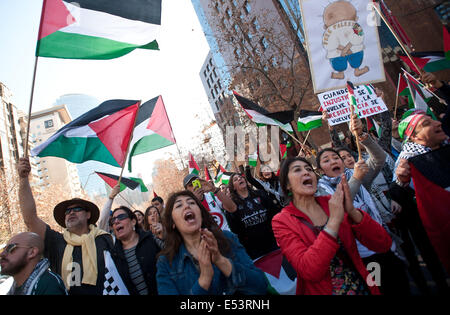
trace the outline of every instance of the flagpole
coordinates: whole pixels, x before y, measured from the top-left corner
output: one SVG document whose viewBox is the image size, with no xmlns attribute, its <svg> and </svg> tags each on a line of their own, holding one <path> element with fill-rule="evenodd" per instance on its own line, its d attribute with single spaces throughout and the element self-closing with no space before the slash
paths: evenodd
<svg viewBox="0 0 450 315">
<path fill-rule="evenodd" d="M 419 67 L 418 66 L 412 57 L 409 53 L 405 46 L 395 31 L 390 24 L 385 18 L 384 16 L 380 11 L 378 7 L 377 3 L 373 3 L 373 7 L 384 22 L 391 32 L 405 53 L 412 63 L 417 69 L 418 70 L 420 75 L 424 74 L 423 73 L 422 69 Z"/>
<path fill-rule="evenodd" d="M 31 120 L 32 105 L 33 101 L 35 84 L 36 74 L 37 70 L 38 56 L 35 56 L 34 67 L 33 74 L 31 91 L 29 103 L 28 116 L 26 134 L 25 138 L 24 155 L 26 158 L 28 157 L 29 139 L 30 124 Z"/>
<path fill-rule="evenodd" d="M 89 174 L 87 179 L 86 180 L 86 181 L 82 189 L 85 190 L 85 188 L 87 185 L 88 181 L 90 177 L 90 176 L 94 174 L 94 172 L 93 172 Z"/>
<path fill-rule="evenodd" d="M 127 205 L 131 205 L 129 206 L 135 210 L 137 209 L 135 208 L 134 208 L 132 204 L 120 194 L 120 191 L 118 195 L 119 195 L 123 200 L 129 204 Z M 120 186 L 120 181 L 119 184 Z"/>
<path fill-rule="evenodd" d="M 28 158 L 29 138 L 30 125 L 31 119 L 32 105 L 34 94 L 35 83 L 37 68 L 38 60 L 37 49 L 36 47 L 34 66 L 31 91 L 29 103 L 28 117 L 24 149 L 24 157 Z M 42 4 L 40 21 L 36 44 L 39 40 L 39 39 L 41 32 L 44 14 L 45 11 L 46 1 L 44 0 Z"/>
<path fill-rule="evenodd" d="M 140 99 L 139 103 L 135 118 L 134 120 L 133 127 L 131 134 L 130 139 L 128 143 L 126 153 L 125 158 L 121 171 L 118 181 L 118 184 L 119 186 L 123 175 L 123 173 L 127 160 L 131 142 L 132 142 L 133 136 L 134 131 L 136 123 L 140 108 L 141 104 L 141 100 Z"/>
<path fill-rule="evenodd" d="M 394 113 L 394 118 L 396 121 L 398 104 L 399 96 L 399 92 L 401 77 L 401 73 L 399 73 L 397 89 L 396 94 L 396 99 Z"/>
<path fill-rule="evenodd" d="M 425 89 L 431 94 L 438 99 L 440 103 L 445 104 L 447 104 L 442 98 L 437 95 L 422 82 L 420 82 L 420 80 L 415 79 L 418 81 L 422 84 L 424 89 Z M 403 71 L 409 74 L 410 75 L 405 69 L 401 68 L 402 70 Z"/>
<path fill-rule="evenodd" d="M 308 138 L 310 134 L 312 129 L 310 129 L 307 134 L 307 136 L 306 136 L 300 151 L 299 154 L 301 154 L 303 150 L 304 147 L 303 146 L 305 145 Z"/>
</svg>

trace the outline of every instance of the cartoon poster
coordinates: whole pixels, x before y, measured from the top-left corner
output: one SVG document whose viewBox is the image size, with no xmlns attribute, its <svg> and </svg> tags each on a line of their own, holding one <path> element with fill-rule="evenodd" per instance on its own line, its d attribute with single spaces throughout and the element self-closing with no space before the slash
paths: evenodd
<svg viewBox="0 0 450 315">
<path fill-rule="evenodd" d="M 299 0 L 301 8 L 306 43 L 314 89 L 315 93 L 345 88 L 347 80 L 356 85 L 367 84 L 385 81 L 385 76 L 379 40 L 377 24 L 376 13 L 372 6 L 372 0 Z"/>
</svg>

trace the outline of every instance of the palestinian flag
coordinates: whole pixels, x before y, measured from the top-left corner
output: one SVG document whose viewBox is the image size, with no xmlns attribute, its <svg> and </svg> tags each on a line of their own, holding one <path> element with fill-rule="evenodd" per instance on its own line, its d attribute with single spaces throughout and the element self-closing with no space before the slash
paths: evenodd
<svg viewBox="0 0 450 315">
<path fill-rule="evenodd" d="M 119 167 L 123 167 L 126 159 L 126 151 L 132 134 L 135 121 L 140 102 L 135 100 L 110 100 L 104 102 L 95 108 L 82 115 L 60 129 L 43 143 L 31 150 L 31 156 L 47 157 L 48 156 L 60 157 L 74 163 L 82 163 L 89 160 L 93 160 Z"/>
<path fill-rule="evenodd" d="M 192 154 L 190 152 L 189 155 L 189 163 L 188 161 L 189 168 L 189 174 L 193 174 L 198 175 L 200 174 L 200 170 L 199 167 L 196 162 Z"/>
<path fill-rule="evenodd" d="M 98 176 L 104 180 L 111 188 L 113 188 L 117 185 L 119 178 L 119 176 L 111 174 L 99 172 L 95 172 Z M 121 178 L 120 187 L 120 191 L 122 191 L 128 188 L 132 189 L 132 190 L 136 189 L 139 185 L 139 183 L 131 179 L 130 179 L 123 177 Z"/>
<path fill-rule="evenodd" d="M 444 50 L 445 56 L 447 60 L 450 60 L 450 34 L 449 34 L 446 26 L 444 24 L 443 27 L 443 34 L 444 46 Z"/>
<path fill-rule="evenodd" d="M 296 295 L 297 278 L 297 274 L 293 268 L 282 254 L 280 249 L 279 249 L 253 261 L 256 268 L 258 268 L 264 272 L 269 284 L 268 288 L 268 292 L 272 294 L 279 295 Z"/>
<path fill-rule="evenodd" d="M 411 98 L 413 100 L 414 108 L 425 111 L 426 112 L 430 111 L 427 102 L 434 96 L 422 87 L 424 86 L 408 73 L 405 71 L 404 73 L 405 79 L 407 83 Z"/>
<path fill-rule="evenodd" d="M 418 53 L 411 53 L 412 58 L 418 67 L 422 69 L 426 72 L 435 72 L 447 69 L 450 69 L 450 60 L 446 58 L 445 52 L 420 52 Z M 401 56 L 400 57 L 402 61 L 406 63 L 409 67 L 411 69 L 416 73 L 420 73 L 419 69 L 418 70 L 407 56 Z"/>
<path fill-rule="evenodd" d="M 206 165 L 204 166 L 205 180 L 207 181 L 211 181 L 211 176 L 208 169 Z"/>
<path fill-rule="evenodd" d="M 354 113 L 359 117 L 357 105 L 357 101 L 354 93 L 354 89 L 355 89 L 353 85 L 350 81 L 347 81 L 347 86 L 349 101 L 350 106 L 354 109 Z"/>
<path fill-rule="evenodd" d="M 287 158 L 287 145 L 285 144 L 280 144 L 280 152 L 281 158 L 282 160 L 286 158 Z"/>
<path fill-rule="evenodd" d="M 303 131 L 308 131 L 322 126 L 322 112 L 318 111 L 301 110 L 299 114 L 299 118 L 297 123 L 298 129 L 298 131 L 302 132 Z"/>
<path fill-rule="evenodd" d="M 450 145 L 443 148 L 419 155 L 408 160 L 414 185 L 418 209 L 421 220 L 431 242 L 440 260 L 448 273 L 450 273 L 450 177 L 447 175 L 450 174 Z"/>
<path fill-rule="evenodd" d="M 78 0 L 73 2 L 64 0 L 44 0 L 43 9 L 36 52 L 36 56 L 71 59 L 113 59 L 129 53 L 137 48 L 158 50 L 158 44 L 155 39 L 161 23 L 161 0 Z"/>
<path fill-rule="evenodd" d="M 148 190 L 143 181 L 141 178 L 130 177 L 130 179 L 138 183 L 140 188 L 141 192 L 148 192 Z"/>
<path fill-rule="evenodd" d="M 248 160 L 250 166 L 255 167 L 256 167 L 258 158 L 258 153 L 256 150 L 255 152 L 249 155 Z"/>
<path fill-rule="evenodd" d="M 128 169 L 131 173 L 132 169 L 132 157 L 172 145 L 176 142 L 167 114 L 162 97 L 161 95 L 146 102 L 140 106 L 138 115 L 136 121 L 136 126 L 133 133 L 133 137 L 130 146 Z"/>
<path fill-rule="evenodd" d="M 232 173 L 231 172 L 227 172 L 219 163 L 219 169 L 218 167 L 217 173 L 215 177 L 215 182 L 216 184 L 221 183 L 225 185 L 228 185 L 230 177 L 231 177 Z"/>
<path fill-rule="evenodd" d="M 366 117 L 367 129 L 369 131 L 375 131 L 378 137 L 379 138 L 380 138 L 382 133 L 382 130 L 381 126 L 379 126 L 375 120 L 370 117 Z"/>
<path fill-rule="evenodd" d="M 271 125 L 278 126 L 285 130 L 289 132 L 293 132 L 292 125 L 291 127 L 290 123 L 294 118 L 294 111 L 286 111 L 271 113 L 266 110 L 250 100 L 239 95 L 237 92 L 233 91 L 234 95 L 245 112 L 249 118 L 259 126 Z"/>
</svg>

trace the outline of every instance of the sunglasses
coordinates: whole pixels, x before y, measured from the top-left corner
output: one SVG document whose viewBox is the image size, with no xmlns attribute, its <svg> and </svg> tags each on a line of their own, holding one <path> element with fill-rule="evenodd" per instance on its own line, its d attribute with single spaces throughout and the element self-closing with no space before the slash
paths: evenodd
<svg viewBox="0 0 450 315">
<path fill-rule="evenodd" d="M 71 214 L 69 213 L 73 212 L 77 213 L 81 211 L 85 211 L 87 210 L 82 207 L 72 207 L 74 208 L 70 208 L 66 209 L 65 214 L 66 215 Z"/>
<path fill-rule="evenodd" d="M 115 225 L 113 224 L 117 221 L 122 221 L 130 217 L 127 214 L 123 213 L 115 217 L 112 217 L 109 222 L 110 226 Z"/>
<path fill-rule="evenodd" d="M 3 255 L 5 253 L 10 254 L 17 248 L 33 248 L 29 246 L 19 246 L 19 245 L 15 243 L 10 243 L 12 244 L 9 244 L 2 250 L 1 255 Z"/>
</svg>

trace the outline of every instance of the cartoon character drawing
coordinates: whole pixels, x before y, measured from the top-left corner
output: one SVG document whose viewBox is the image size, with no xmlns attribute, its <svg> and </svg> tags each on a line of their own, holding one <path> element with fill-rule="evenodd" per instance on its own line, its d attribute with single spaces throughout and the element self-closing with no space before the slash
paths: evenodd
<svg viewBox="0 0 450 315">
<path fill-rule="evenodd" d="M 360 68 L 362 64 L 364 56 L 364 31 L 357 22 L 358 18 L 356 9 L 349 1 L 340 0 L 330 4 L 325 8 L 323 16 L 324 26 L 325 30 L 323 38 L 323 45 L 327 52 L 327 59 L 330 59 L 331 66 L 336 72 L 331 73 L 331 79 L 345 79 L 344 71 L 347 69 L 348 63 L 354 69 L 354 73 L 357 78 L 369 71 L 369 67 Z"/>
</svg>

